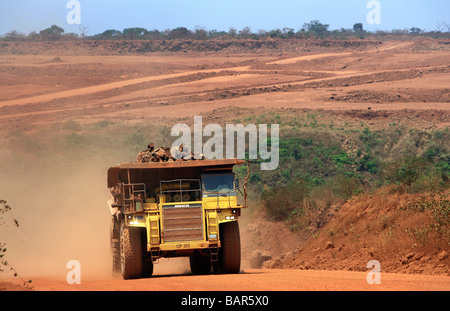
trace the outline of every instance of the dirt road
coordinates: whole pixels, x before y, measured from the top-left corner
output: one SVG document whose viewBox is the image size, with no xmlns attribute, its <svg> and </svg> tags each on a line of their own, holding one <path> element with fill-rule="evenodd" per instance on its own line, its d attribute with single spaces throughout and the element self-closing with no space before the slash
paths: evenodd
<svg viewBox="0 0 450 311">
<path fill-rule="evenodd" d="M 448 110 L 448 54 L 444 51 L 417 52 L 412 50 L 413 42 L 387 42 L 377 48 L 345 50 L 339 53 L 331 53 L 327 50 L 310 53 L 289 53 L 281 56 L 252 54 L 240 57 L 234 55 L 220 56 L 188 55 L 178 56 L 110 56 L 102 58 L 88 55 L 66 56 L 56 62 L 51 61 L 51 56 L 20 55 L 3 55 L 1 61 L 3 70 L 0 74 L 5 81 L 0 100 L 0 119 L 5 121 L 0 128 L 9 131 L 22 127 L 29 129 L 70 119 L 88 123 L 104 119 L 119 120 L 141 120 L 155 117 L 166 118 L 188 117 L 232 106 L 251 109 L 260 108 L 287 108 L 341 110 L 364 109 L 383 110 L 425 109 Z"/>
<path fill-rule="evenodd" d="M 120 279 L 98 280 L 82 280 L 80 285 L 68 285 L 65 279 L 33 278 L 33 285 L 35 290 L 40 291 L 154 291 L 446 291 L 450 290 L 450 278 L 446 276 L 434 276 L 386 273 L 381 272 L 380 277 L 381 284 L 367 284 L 367 272 L 329 271 L 308 270 L 248 269 L 237 275 L 214 275 L 196 276 L 187 274 L 171 275 L 157 275 L 151 278 L 125 281 Z"/>
</svg>

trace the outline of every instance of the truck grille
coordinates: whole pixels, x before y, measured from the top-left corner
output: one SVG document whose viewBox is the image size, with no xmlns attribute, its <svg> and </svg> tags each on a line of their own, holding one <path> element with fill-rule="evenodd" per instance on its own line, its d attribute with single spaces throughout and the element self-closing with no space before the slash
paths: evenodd
<svg viewBox="0 0 450 311">
<path fill-rule="evenodd" d="M 188 241 L 203 240 L 203 221 L 202 204 L 172 204 L 163 206 L 163 218 L 162 216 L 163 224 L 163 238 L 165 242 Z"/>
</svg>

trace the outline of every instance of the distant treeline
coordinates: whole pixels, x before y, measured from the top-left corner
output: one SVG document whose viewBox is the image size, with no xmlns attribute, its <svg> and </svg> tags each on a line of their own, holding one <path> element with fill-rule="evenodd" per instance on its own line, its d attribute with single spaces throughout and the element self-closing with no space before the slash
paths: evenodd
<svg viewBox="0 0 450 311">
<path fill-rule="evenodd" d="M 359 38 L 363 39 L 369 36 L 380 36 L 393 35 L 402 36 L 406 35 L 411 36 L 423 36 L 435 38 L 450 38 L 450 25 L 443 23 L 438 23 L 437 31 L 432 31 L 426 32 L 418 27 L 414 27 L 407 29 L 394 29 L 390 31 L 385 31 L 379 30 L 372 32 L 364 30 L 362 23 L 355 23 L 351 29 L 347 29 L 343 28 L 335 30 L 329 30 L 329 24 L 324 24 L 317 20 L 314 20 L 308 23 L 304 23 L 302 28 L 297 31 L 292 28 L 285 27 L 281 29 L 276 29 L 268 31 L 260 29 L 255 32 L 249 27 L 238 30 L 232 27 L 227 31 L 209 30 L 201 26 L 197 26 L 192 30 L 183 27 L 179 27 L 162 31 L 156 29 L 150 30 L 140 27 L 127 28 L 122 30 L 109 29 L 100 34 L 92 35 L 88 35 L 89 29 L 83 26 L 79 26 L 79 33 L 65 33 L 64 29 L 56 25 L 50 27 L 39 32 L 34 31 L 27 35 L 18 32 L 14 30 L 0 37 L 0 40 L 9 41 L 44 41 L 77 40 L 83 39 L 92 40 L 162 40 L 181 39 L 204 40 L 219 38 L 248 39 L 279 38 L 283 39 L 296 38 L 300 39 L 317 38 L 339 39 L 354 38 Z"/>
</svg>

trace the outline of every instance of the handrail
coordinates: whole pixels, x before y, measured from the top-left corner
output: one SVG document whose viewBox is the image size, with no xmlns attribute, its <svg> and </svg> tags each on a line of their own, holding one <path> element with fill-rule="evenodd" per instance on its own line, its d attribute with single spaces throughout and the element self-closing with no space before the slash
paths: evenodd
<svg viewBox="0 0 450 311">
<path fill-rule="evenodd" d="M 178 193 L 179 191 L 181 198 L 181 202 L 183 202 L 183 191 L 186 192 L 194 192 L 199 191 L 201 194 L 201 183 L 200 179 L 175 179 L 173 180 L 161 180 L 160 183 L 160 196 L 162 196 L 164 192 L 165 193 L 171 193 L 175 192 Z M 197 189 L 187 189 L 183 190 L 182 187 L 182 183 L 184 182 L 198 182 L 199 188 Z M 174 182 L 179 182 L 179 189 L 162 190 L 163 186 L 162 188 L 163 183 L 176 183 Z"/>
</svg>

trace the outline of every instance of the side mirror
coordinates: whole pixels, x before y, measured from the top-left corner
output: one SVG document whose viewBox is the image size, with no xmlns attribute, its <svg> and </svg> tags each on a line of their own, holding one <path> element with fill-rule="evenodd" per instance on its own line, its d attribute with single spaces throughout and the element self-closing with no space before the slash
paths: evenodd
<svg viewBox="0 0 450 311">
<path fill-rule="evenodd" d="M 235 179 L 235 188 L 238 189 L 239 187 L 239 179 Z"/>
</svg>

